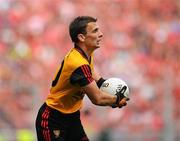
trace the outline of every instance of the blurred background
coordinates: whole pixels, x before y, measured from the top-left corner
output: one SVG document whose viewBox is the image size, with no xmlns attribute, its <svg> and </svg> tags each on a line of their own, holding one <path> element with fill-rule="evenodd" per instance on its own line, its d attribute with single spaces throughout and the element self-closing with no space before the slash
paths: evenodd
<svg viewBox="0 0 180 141">
<path fill-rule="evenodd" d="M 0 0 L 0 141 L 36 141 L 35 128 L 35 120 L 38 109 L 44 101 L 48 93 L 56 68 L 70 48 L 73 48 L 68 32 L 69 22 L 75 17 L 81 15 L 88 15 L 97 17 L 99 25 L 104 35 L 100 50 L 95 51 L 95 67 L 104 78 L 115 77 L 120 77 L 128 83 L 130 89 L 131 99 L 126 107 L 122 109 L 114 109 L 107 107 L 99 107 L 92 104 L 86 96 L 81 116 L 84 127 L 91 141 L 180 141 L 180 0 Z"/>
</svg>

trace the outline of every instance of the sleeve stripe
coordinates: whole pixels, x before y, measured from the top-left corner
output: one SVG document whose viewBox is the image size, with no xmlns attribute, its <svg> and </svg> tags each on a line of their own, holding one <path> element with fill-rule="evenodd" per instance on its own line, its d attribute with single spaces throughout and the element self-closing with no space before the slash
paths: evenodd
<svg viewBox="0 0 180 141">
<path fill-rule="evenodd" d="M 92 75 L 89 67 L 87 66 L 85 66 L 86 69 L 88 74 L 89 82 L 93 81 Z"/>
<path fill-rule="evenodd" d="M 87 77 L 89 77 L 88 72 L 86 68 L 86 66 L 82 66 L 82 67 L 84 71 L 84 75 Z"/>
<path fill-rule="evenodd" d="M 87 73 L 87 77 L 91 77 L 91 74 L 89 69 L 88 66 L 84 66 Z"/>
<path fill-rule="evenodd" d="M 87 70 L 87 66 L 83 66 L 81 67 L 84 74 L 87 78 L 89 82 L 93 81 L 89 78 L 91 78 L 91 75 L 88 69 Z"/>
<path fill-rule="evenodd" d="M 81 68 L 82 70 L 84 75 L 86 76 L 86 72 L 83 65 Z"/>
<path fill-rule="evenodd" d="M 86 69 L 88 74 L 88 78 L 91 78 L 92 76 L 92 75 L 88 66 L 85 66 Z"/>
<path fill-rule="evenodd" d="M 89 78 L 88 73 L 85 66 L 82 66 L 82 69 L 84 74 L 87 78 L 90 83 L 91 81 Z"/>
<path fill-rule="evenodd" d="M 89 82 L 90 82 L 89 77 L 88 79 L 86 71 L 83 65 L 81 68 L 85 76 L 85 78 L 86 76 Z"/>
</svg>

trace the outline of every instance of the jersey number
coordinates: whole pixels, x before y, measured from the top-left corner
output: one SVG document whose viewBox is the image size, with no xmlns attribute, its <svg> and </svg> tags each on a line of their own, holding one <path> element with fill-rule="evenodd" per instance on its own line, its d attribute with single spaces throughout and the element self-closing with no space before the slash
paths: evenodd
<svg viewBox="0 0 180 141">
<path fill-rule="evenodd" d="M 52 83 L 52 87 L 56 86 L 57 83 L 59 79 L 60 75 L 61 74 L 64 63 L 64 59 L 61 64 L 61 66 L 57 74 L 55 79 L 54 79 Z"/>
</svg>

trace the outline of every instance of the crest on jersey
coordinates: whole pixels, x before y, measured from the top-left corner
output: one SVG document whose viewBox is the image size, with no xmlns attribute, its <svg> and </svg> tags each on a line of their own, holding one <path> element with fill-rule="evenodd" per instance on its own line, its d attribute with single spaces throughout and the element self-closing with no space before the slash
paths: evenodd
<svg viewBox="0 0 180 141">
<path fill-rule="evenodd" d="M 60 130 L 53 130 L 53 132 L 55 136 L 55 138 L 58 138 L 60 135 Z"/>
</svg>

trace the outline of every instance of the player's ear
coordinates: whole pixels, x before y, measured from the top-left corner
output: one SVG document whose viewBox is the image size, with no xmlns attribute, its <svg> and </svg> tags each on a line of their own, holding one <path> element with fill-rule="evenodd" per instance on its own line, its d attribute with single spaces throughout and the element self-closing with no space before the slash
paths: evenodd
<svg viewBox="0 0 180 141">
<path fill-rule="evenodd" d="M 77 36 L 79 40 L 79 41 L 84 42 L 85 38 L 86 37 L 82 34 L 78 34 L 78 36 Z"/>
</svg>

